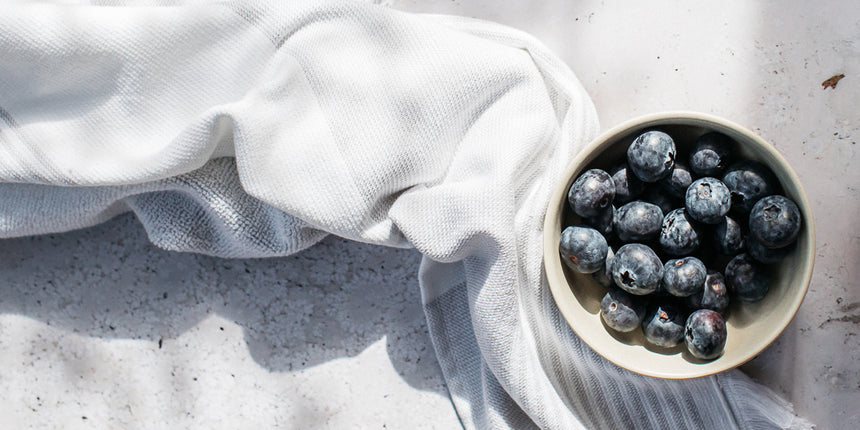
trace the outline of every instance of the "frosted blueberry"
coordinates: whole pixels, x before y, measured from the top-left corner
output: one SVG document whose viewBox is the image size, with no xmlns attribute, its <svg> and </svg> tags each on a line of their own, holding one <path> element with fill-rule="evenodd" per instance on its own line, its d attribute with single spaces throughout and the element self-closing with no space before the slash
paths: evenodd
<svg viewBox="0 0 860 430">
<path fill-rule="evenodd" d="M 639 302 L 637 298 L 622 290 L 618 289 L 614 289 L 606 293 L 601 302 L 601 317 L 605 324 L 616 331 L 623 332 L 628 332 L 634 330 L 640 326 L 644 313 L 644 306 Z"/>
<path fill-rule="evenodd" d="M 660 230 L 663 214 L 660 208 L 653 204 L 640 201 L 634 201 L 620 207 L 616 212 L 613 228 L 618 238 L 625 242 L 636 242 L 649 240 L 655 238 L 658 234 Z"/>
<path fill-rule="evenodd" d="M 770 248 L 782 248 L 794 242 L 799 232 L 801 224 L 801 216 L 798 207 L 792 200 L 780 195 L 773 195 L 760 199 L 753 207 L 749 219 L 750 234 L 758 240 L 761 245 Z"/>
<path fill-rule="evenodd" d="M 615 191 L 615 186 L 610 175 L 605 171 L 598 169 L 592 169 L 585 172 L 576 179 L 569 190 L 568 195 L 568 200 L 571 207 L 576 214 L 582 217 L 593 217 L 598 215 L 613 202 Z"/>
<path fill-rule="evenodd" d="M 655 182 L 671 174 L 676 155 L 675 143 L 668 134 L 658 131 L 649 131 L 640 135 L 632 142 L 627 151 L 627 159 L 629 167 L 638 178 L 645 182 Z"/>
<path fill-rule="evenodd" d="M 559 248 L 562 258 L 568 267 L 579 273 L 590 274 L 602 268 L 605 262 L 608 250 L 608 246 L 604 237 L 598 232 L 592 228 L 576 226 L 571 226 L 564 229 L 561 235 Z"/>
<path fill-rule="evenodd" d="M 733 142 L 729 137 L 717 132 L 711 132 L 700 137 L 696 142 L 691 152 L 689 161 L 691 170 L 698 176 L 710 176 L 714 177 L 720 174 L 728 167 L 732 150 Z"/>
<path fill-rule="evenodd" d="M 689 352 L 695 357 L 708 360 L 716 358 L 721 355 L 726 343 L 727 334 L 727 330 L 724 318 L 718 313 L 714 311 L 705 309 L 693 312 L 686 321 L 684 335 L 685 343 Z"/>
<path fill-rule="evenodd" d="M 730 290 L 735 297 L 744 302 L 755 302 L 760 300 L 765 297 L 769 289 L 769 277 L 764 268 L 757 263 L 747 254 L 739 254 L 730 261 L 726 267 L 725 272 L 726 280 Z"/>
<path fill-rule="evenodd" d="M 692 256 L 679 259 L 673 259 L 666 262 L 663 275 L 662 286 L 669 294 L 679 297 L 686 297 L 695 294 L 700 294 L 704 287 L 707 272 L 704 263 L 697 258 Z"/>
<path fill-rule="evenodd" d="M 711 177 L 705 177 L 694 181 L 686 191 L 685 206 L 688 214 L 695 220 L 707 224 L 718 224 L 728 212 L 731 206 L 730 195 L 729 189 L 720 181 Z"/>
<path fill-rule="evenodd" d="M 698 229 L 692 220 L 687 214 L 685 209 L 679 208 L 668 213 L 664 218 L 661 227 L 659 238 L 660 245 L 665 253 L 676 256 L 688 255 L 697 249 L 700 244 L 700 235 Z"/>
<path fill-rule="evenodd" d="M 624 245 L 616 252 L 612 266 L 612 276 L 617 286 L 634 295 L 644 295 L 657 291 L 663 276 L 663 266 L 660 260 L 651 248 L 642 244 L 634 243 Z"/>
<path fill-rule="evenodd" d="M 644 335 L 649 342 L 660 347 L 671 348 L 681 343 L 684 338 L 684 326 L 685 320 L 684 316 L 678 308 L 670 304 L 662 304 L 650 309 L 643 320 L 642 327 Z"/>
</svg>

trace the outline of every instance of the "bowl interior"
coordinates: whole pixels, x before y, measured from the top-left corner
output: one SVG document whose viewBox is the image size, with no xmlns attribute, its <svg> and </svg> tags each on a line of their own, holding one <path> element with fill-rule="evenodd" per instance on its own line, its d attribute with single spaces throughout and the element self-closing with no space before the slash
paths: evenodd
<svg viewBox="0 0 860 430">
<path fill-rule="evenodd" d="M 549 203 L 544 228 L 544 262 L 551 291 L 558 307 L 572 329 L 594 350 L 617 365 L 638 373 L 662 378 L 689 378 L 703 376 L 735 367 L 753 358 L 772 342 L 788 324 L 801 304 L 811 277 L 814 254 L 814 231 L 810 208 L 799 181 L 785 160 L 765 141 L 744 128 L 717 117 L 694 113 L 664 113 L 636 119 L 609 130 L 590 144 L 568 166 Z M 796 202 L 802 213 L 802 224 L 795 251 L 780 263 L 769 266 L 771 277 L 770 291 L 763 300 L 751 304 L 732 302 L 727 318 L 728 334 L 723 356 L 711 361 L 698 360 L 689 354 L 683 344 L 671 349 L 660 348 L 649 344 L 639 329 L 629 333 L 619 333 L 605 327 L 599 315 L 600 302 L 607 289 L 595 282 L 592 277 L 571 271 L 564 265 L 557 250 L 562 228 L 580 223 L 567 203 L 567 190 L 580 173 L 590 168 L 608 169 L 624 160 L 627 147 L 635 137 L 650 128 L 667 132 L 677 143 L 679 160 L 687 161 L 690 147 L 700 135 L 713 131 L 724 133 L 737 142 L 736 157 L 760 161 L 772 169 L 782 184 L 782 193 Z"/>
</svg>

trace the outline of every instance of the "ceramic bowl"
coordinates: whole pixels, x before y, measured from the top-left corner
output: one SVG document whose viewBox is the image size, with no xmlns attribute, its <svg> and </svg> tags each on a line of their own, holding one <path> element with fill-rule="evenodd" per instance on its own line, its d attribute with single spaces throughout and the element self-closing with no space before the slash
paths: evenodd
<svg viewBox="0 0 860 430">
<path fill-rule="evenodd" d="M 544 263 L 550 289 L 559 310 L 575 333 L 595 351 L 617 365 L 637 373 L 655 377 L 677 379 L 701 377 L 736 367 L 755 357 L 778 337 L 795 315 L 803 300 L 811 278 L 815 251 L 814 223 L 808 201 L 798 178 L 786 161 L 769 143 L 745 128 L 719 117 L 693 112 L 665 112 L 637 118 L 612 128 L 593 141 L 570 162 L 555 189 L 548 205 L 544 227 Z M 600 301 L 607 290 L 595 282 L 590 275 L 582 275 L 569 270 L 562 262 L 558 247 L 561 232 L 566 226 L 579 224 L 579 220 L 567 203 L 567 190 L 580 173 L 590 168 L 608 169 L 625 159 L 626 149 L 635 137 L 649 129 L 661 130 L 671 135 L 676 142 L 679 160 L 686 160 L 691 146 L 700 135 L 713 131 L 722 133 L 737 141 L 735 157 L 756 160 L 770 167 L 781 183 L 783 193 L 797 204 L 802 214 L 802 224 L 795 251 L 781 262 L 770 266 L 771 276 L 770 290 L 764 299 L 752 304 L 735 301 L 729 307 L 727 322 L 728 335 L 723 355 L 711 361 L 698 360 L 688 353 L 683 344 L 671 349 L 655 347 L 647 343 L 640 329 L 627 334 L 615 332 L 605 327 L 600 317 Z"/>
</svg>

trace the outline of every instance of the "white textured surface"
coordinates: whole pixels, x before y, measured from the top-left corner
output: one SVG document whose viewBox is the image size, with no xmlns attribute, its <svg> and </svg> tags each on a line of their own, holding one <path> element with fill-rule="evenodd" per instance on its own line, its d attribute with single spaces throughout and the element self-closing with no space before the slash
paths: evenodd
<svg viewBox="0 0 860 430">
<path fill-rule="evenodd" d="M 230 260 L 163 251 L 150 244 L 134 217 L 126 215 L 94 228 L 66 234 L 0 241 L 0 385 L 2 428 L 272 428 L 448 428 L 458 424 L 427 335 L 416 277 L 419 256 L 416 252 L 377 247 L 330 238 L 298 256 L 278 259 Z"/>
<path fill-rule="evenodd" d="M 377 428 L 449 428 L 457 423 L 439 376 L 424 325 L 416 279 L 418 254 L 329 239 L 295 258 L 268 260 L 222 260 L 160 251 L 148 244 L 133 219 L 126 217 L 83 232 L 0 242 L 0 364 L 1 414 L 33 427 L 115 427 L 131 421 L 135 427 L 196 426 Z M 860 428 L 860 349 L 858 345 L 860 236 L 856 232 L 860 170 L 854 168 L 860 131 L 856 102 L 860 97 L 860 11 L 847 2 L 728 2 L 699 9 L 682 2 L 615 5 L 557 0 L 539 2 L 459 1 L 385 1 L 398 9 L 465 15 L 498 21 L 533 33 L 570 63 L 595 101 L 604 128 L 636 115 L 667 109 L 687 108 L 715 113 L 745 125 L 775 144 L 797 171 L 815 208 L 819 252 L 814 278 L 806 302 L 785 335 L 745 369 L 793 401 L 798 412 L 824 428 Z M 836 73 L 847 74 L 836 89 L 821 90 L 820 82 Z M 157 409 L 160 416 L 139 417 L 134 410 Z"/>
</svg>

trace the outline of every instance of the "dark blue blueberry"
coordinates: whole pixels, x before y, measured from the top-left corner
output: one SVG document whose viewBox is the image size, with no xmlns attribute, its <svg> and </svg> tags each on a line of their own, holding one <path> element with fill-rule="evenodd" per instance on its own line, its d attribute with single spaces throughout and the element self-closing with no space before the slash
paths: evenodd
<svg viewBox="0 0 860 430">
<path fill-rule="evenodd" d="M 627 149 L 627 158 L 628 164 L 634 175 L 644 182 L 655 182 L 667 176 L 671 173 L 676 155 L 675 143 L 668 134 L 657 131 L 648 131 L 637 137 Z"/>
<path fill-rule="evenodd" d="M 683 207 L 683 200 L 681 199 L 675 198 L 663 190 L 662 187 L 652 185 L 646 189 L 643 196 L 643 200 L 658 206 L 665 215 L 675 209 Z"/>
<path fill-rule="evenodd" d="M 764 247 L 754 236 L 747 236 L 746 243 L 747 252 L 754 260 L 764 264 L 772 264 L 780 261 L 792 253 L 796 247 L 796 242 L 781 248 L 770 248 Z"/>
<path fill-rule="evenodd" d="M 697 257 L 685 257 L 680 259 L 673 259 L 668 261 L 664 266 L 664 271 L 662 283 L 662 288 L 666 290 L 671 295 L 679 297 L 686 297 L 696 294 L 700 294 L 703 289 L 707 271 L 705 266 Z"/>
<path fill-rule="evenodd" d="M 684 199 L 687 188 L 691 185 L 693 178 L 689 169 L 681 163 L 675 163 L 674 167 L 671 174 L 665 178 L 661 179 L 658 183 L 663 189 L 673 197 L 677 199 Z"/>
<path fill-rule="evenodd" d="M 720 356 L 725 346 L 727 335 L 727 329 L 724 318 L 717 312 L 707 309 L 702 309 L 694 312 L 689 316 L 685 324 L 684 337 L 688 351 L 696 358 L 708 360 L 716 358 Z"/>
<path fill-rule="evenodd" d="M 664 218 L 661 227 L 659 242 L 662 249 L 668 254 L 675 256 L 689 255 L 699 247 L 700 241 L 700 235 L 697 228 L 687 214 L 685 209 L 681 208 L 669 212 Z"/>
<path fill-rule="evenodd" d="M 657 290 L 662 279 L 663 271 L 663 265 L 652 249 L 645 245 L 639 244 L 626 244 L 617 251 L 613 260 L 612 269 L 612 276 L 617 286 L 634 295 L 642 295 L 649 294 Z"/>
<path fill-rule="evenodd" d="M 613 232 L 613 226 L 615 214 L 615 209 L 613 205 L 609 205 L 595 217 L 584 218 L 583 220 L 586 225 L 591 226 L 607 238 L 609 238 Z"/>
<path fill-rule="evenodd" d="M 730 189 L 733 213 L 740 214 L 748 214 L 756 202 L 762 198 L 777 192 L 778 181 L 770 169 L 764 165 L 755 161 L 745 160 L 731 165 L 722 178 L 723 183 Z"/>
<path fill-rule="evenodd" d="M 615 186 L 610 175 L 605 171 L 598 169 L 590 169 L 578 177 L 569 190 L 568 195 L 568 201 L 571 207 L 576 214 L 582 217 L 593 217 L 598 215 L 607 207 L 612 204 L 615 193 Z"/>
<path fill-rule="evenodd" d="M 590 274 L 600 269 L 604 266 L 605 261 L 608 251 L 608 246 L 606 240 L 600 233 L 590 227 L 571 226 L 564 229 L 561 235 L 560 242 L 560 251 L 562 258 L 571 269 L 579 273 Z"/>
<path fill-rule="evenodd" d="M 734 297 L 744 302 L 755 302 L 760 300 L 765 297 L 769 289 L 769 277 L 765 269 L 751 258 L 748 254 L 739 254 L 730 261 L 726 267 L 725 272 L 726 281 Z"/>
<path fill-rule="evenodd" d="M 753 207 L 749 219 L 750 234 L 754 237 L 764 246 L 770 248 L 782 248 L 794 242 L 799 232 L 801 224 L 801 216 L 798 207 L 792 200 L 780 195 L 773 195 L 760 199 Z"/>
<path fill-rule="evenodd" d="M 615 185 L 615 197 L 614 201 L 616 205 L 622 205 L 637 199 L 643 192 L 645 188 L 645 184 L 634 175 L 630 171 L 626 164 L 618 166 L 611 171 L 612 178 Z"/>
<path fill-rule="evenodd" d="M 723 276 L 721 273 L 714 271 L 708 271 L 704 284 L 704 289 L 699 293 L 689 296 L 687 300 L 688 305 L 693 309 L 709 309 L 720 313 L 724 313 L 728 307 L 730 301 L 729 296 L 729 292 Z"/>
<path fill-rule="evenodd" d="M 604 266 L 602 269 L 595 271 L 592 275 L 597 282 L 601 285 L 608 288 L 615 286 L 614 281 L 612 277 L 611 270 L 612 263 L 615 253 L 610 246 L 608 249 L 607 255 Z"/>
<path fill-rule="evenodd" d="M 731 206 L 730 195 L 729 189 L 720 181 L 711 177 L 705 177 L 694 181 L 686 191 L 685 206 L 689 215 L 695 220 L 707 224 L 718 224 L 728 212 Z"/>
<path fill-rule="evenodd" d="M 662 220 L 663 214 L 659 207 L 653 204 L 640 201 L 633 201 L 622 206 L 615 212 L 615 216 L 613 228 L 618 238 L 625 242 L 633 242 L 646 241 L 655 238 L 659 234 Z"/>
<path fill-rule="evenodd" d="M 712 132 L 704 135 L 699 138 L 694 146 L 690 156 L 690 168 L 696 175 L 707 177 L 715 177 L 719 175 L 728 167 L 732 152 L 733 141 L 729 137 L 717 132 Z"/>
<path fill-rule="evenodd" d="M 727 216 L 714 228 L 714 241 L 719 252 L 725 255 L 735 255 L 743 251 L 745 247 L 745 242 L 743 232 L 741 226 L 735 220 Z"/>
<path fill-rule="evenodd" d="M 606 325 L 615 330 L 621 332 L 629 332 L 639 327 L 642 321 L 644 314 L 644 307 L 637 298 L 622 290 L 618 289 L 611 289 L 603 298 L 601 302 L 601 317 Z"/>
<path fill-rule="evenodd" d="M 642 325 L 643 332 L 647 340 L 652 344 L 663 347 L 668 348 L 674 347 L 682 342 L 684 338 L 684 325 L 685 319 L 679 308 L 670 304 L 661 304 L 650 309 L 643 320 Z"/>
</svg>

